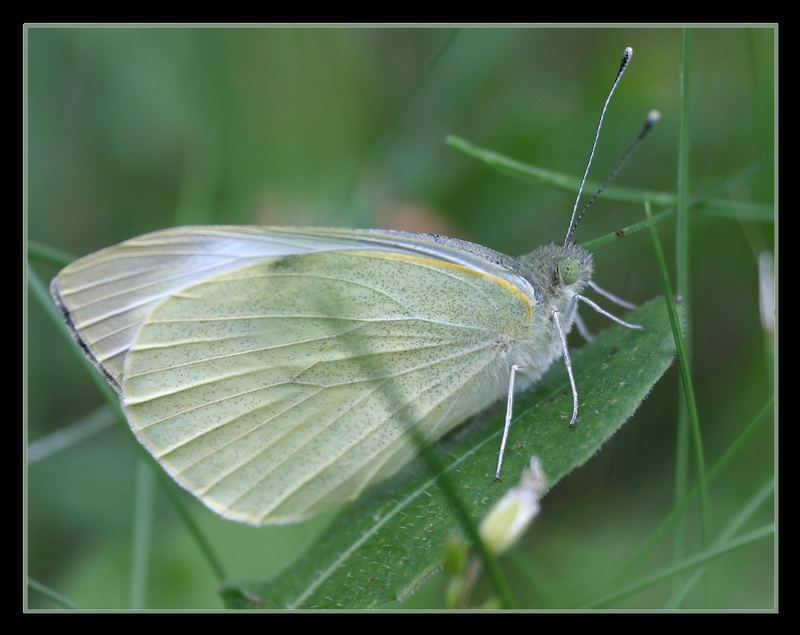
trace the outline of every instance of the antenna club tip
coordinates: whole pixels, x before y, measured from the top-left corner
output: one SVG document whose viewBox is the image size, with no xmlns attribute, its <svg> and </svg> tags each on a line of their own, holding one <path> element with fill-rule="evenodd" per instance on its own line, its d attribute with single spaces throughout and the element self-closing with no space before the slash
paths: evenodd
<svg viewBox="0 0 800 635">
<path fill-rule="evenodd" d="M 661 114 L 659 110 L 653 109 L 649 111 L 647 117 L 647 121 L 648 125 L 653 125 L 659 122 L 661 118 Z"/>
<path fill-rule="evenodd" d="M 624 49 L 623 56 L 624 61 L 629 61 L 632 57 L 634 51 L 632 47 L 629 46 Z"/>
</svg>

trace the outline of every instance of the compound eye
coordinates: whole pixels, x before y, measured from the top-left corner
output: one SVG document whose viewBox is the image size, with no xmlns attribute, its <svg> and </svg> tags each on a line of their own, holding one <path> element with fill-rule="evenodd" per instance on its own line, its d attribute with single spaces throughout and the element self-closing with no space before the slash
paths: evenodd
<svg viewBox="0 0 800 635">
<path fill-rule="evenodd" d="M 562 281 L 567 285 L 571 285 L 577 281 L 581 272 L 580 267 L 576 261 L 569 258 L 565 258 L 558 264 L 558 270 Z"/>
</svg>

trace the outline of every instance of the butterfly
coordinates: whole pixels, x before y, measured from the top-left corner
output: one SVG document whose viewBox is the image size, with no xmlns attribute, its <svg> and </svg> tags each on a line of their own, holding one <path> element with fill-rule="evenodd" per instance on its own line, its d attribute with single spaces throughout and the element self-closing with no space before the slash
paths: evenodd
<svg viewBox="0 0 800 635">
<path fill-rule="evenodd" d="M 572 426 L 578 416 L 578 399 L 566 342 L 581 301 L 629 328 L 640 328 L 612 316 L 582 294 L 588 286 L 618 301 L 592 282 L 593 255 L 571 240 L 578 222 L 577 200 L 564 245 L 547 244 L 524 256 L 512 257 L 474 243 L 438 235 L 386 230 L 227 226 L 178 227 L 146 234 L 79 259 L 59 272 L 50 290 L 77 342 L 118 394 L 132 432 L 175 481 L 223 517 L 255 525 L 296 522 L 352 500 L 367 487 L 397 472 L 416 452 L 420 439 L 434 441 L 502 396 L 507 396 L 507 418 L 495 477 L 500 478 L 503 454 L 512 418 L 514 393 L 532 384 L 563 355 L 573 390 Z"/>
</svg>

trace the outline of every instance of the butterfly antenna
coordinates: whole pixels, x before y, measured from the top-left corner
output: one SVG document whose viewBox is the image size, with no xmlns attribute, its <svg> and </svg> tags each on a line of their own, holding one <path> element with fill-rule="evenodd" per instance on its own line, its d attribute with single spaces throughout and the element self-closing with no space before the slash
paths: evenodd
<svg viewBox="0 0 800 635">
<path fill-rule="evenodd" d="M 575 220 L 578 206 L 586 179 L 593 159 L 604 117 L 611 98 L 617 87 L 633 55 L 633 49 L 627 46 L 624 51 L 621 63 L 612 87 L 605 101 L 597 128 L 587 164 L 578 191 L 564 244 L 569 244 L 575 229 Z"/>
<path fill-rule="evenodd" d="M 567 242 L 571 241 L 573 235 L 585 213 L 606 187 L 612 182 L 631 153 L 648 134 L 653 127 L 661 119 L 661 113 L 657 110 L 651 110 L 648 114 L 644 126 L 636 138 L 625 151 L 615 167 L 598 189 L 582 208 L 575 219 L 571 232 L 567 238 Z"/>
</svg>

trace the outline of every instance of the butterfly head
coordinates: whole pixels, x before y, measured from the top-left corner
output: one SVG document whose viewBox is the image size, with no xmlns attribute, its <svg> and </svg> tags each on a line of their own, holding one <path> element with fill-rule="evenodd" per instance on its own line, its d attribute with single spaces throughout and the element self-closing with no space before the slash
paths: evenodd
<svg viewBox="0 0 800 635">
<path fill-rule="evenodd" d="M 581 293 L 591 279 L 593 272 L 593 258 L 592 253 L 573 243 L 568 245 L 549 244 L 538 248 L 529 254 L 519 257 L 517 261 L 523 273 L 541 298 L 557 304 L 568 301 L 576 293 Z"/>
</svg>

